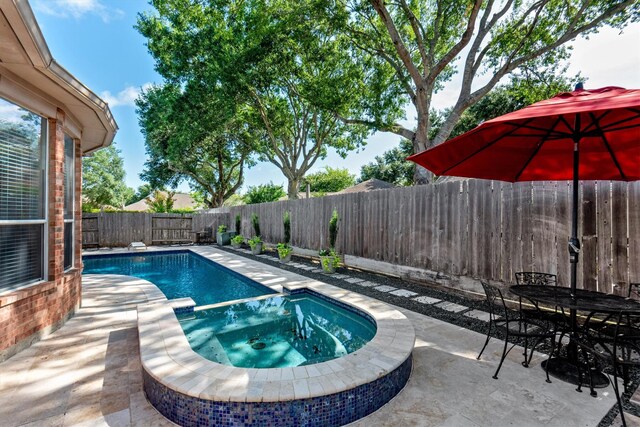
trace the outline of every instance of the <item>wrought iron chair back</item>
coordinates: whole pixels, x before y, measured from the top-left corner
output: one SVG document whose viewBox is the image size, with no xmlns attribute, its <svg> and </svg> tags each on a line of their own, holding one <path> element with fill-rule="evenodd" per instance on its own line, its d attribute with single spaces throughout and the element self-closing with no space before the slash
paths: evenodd
<svg viewBox="0 0 640 427">
<path fill-rule="evenodd" d="M 516 281 L 518 285 L 527 285 L 550 286 L 557 286 L 557 276 L 553 274 L 548 273 L 536 272 L 515 272 Z"/>
<path fill-rule="evenodd" d="M 640 283 L 632 283 L 634 282 L 630 283 L 629 284 L 627 296 L 628 298 L 639 299 L 640 299 Z"/>
</svg>

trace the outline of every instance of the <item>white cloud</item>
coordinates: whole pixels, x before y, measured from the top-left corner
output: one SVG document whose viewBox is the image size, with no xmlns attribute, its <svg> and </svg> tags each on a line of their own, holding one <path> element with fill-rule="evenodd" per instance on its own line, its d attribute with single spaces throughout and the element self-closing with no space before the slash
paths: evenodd
<svg viewBox="0 0 640 427">
<path fill-rule="evenodd" d="M 108 103 L 111 108 L 119 106 L 134 106 L 136 98 L 137 98 L 142 90 L 146 90 L 151 87 L 151 83 L 145 83 L 140 87 L 128 86 L 113 96 L 110 91 L 104 91 L 100 93 L 100 97 L 106 102 Z"/>
<path fill-rule="evenodd" d="M 105 6 L 100 0 L 37 0 L 34 4 L 34 9 L 40 12 L 50 15 L 62 18 L 67 18 L 71 17 L 78 20 L 86 15 L 95 15 L 101 18 L 103 22 L 107 23 L 114 19 L 123 17 L 125 12 L 120 9 Z"/>
</svg>

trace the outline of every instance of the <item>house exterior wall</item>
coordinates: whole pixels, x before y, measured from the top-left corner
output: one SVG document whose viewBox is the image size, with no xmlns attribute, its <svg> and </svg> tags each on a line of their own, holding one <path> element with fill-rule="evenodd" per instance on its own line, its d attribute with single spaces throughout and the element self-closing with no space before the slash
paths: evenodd
<svg viewBox="0 0 640 427">
<path fill-rule="evenodd" d="M 81 303 L 81 273 L 82 269 L 81 250 L 81 156 L 80 139 L 74 139 L 75 147 L 74 170 L 75 174 L 74 237 L 74 267 L 65 272 L 63 267 L 64 259 L 64 152 L 65 112 L 58 108 L 56 117 L 48 117 L 48 225 L 45 230 L 48 235 L 47 252 L 48 280 L 7 293 L 0 294 L 0 363 L 61 326 L 72 316 Z"/>
</svg>

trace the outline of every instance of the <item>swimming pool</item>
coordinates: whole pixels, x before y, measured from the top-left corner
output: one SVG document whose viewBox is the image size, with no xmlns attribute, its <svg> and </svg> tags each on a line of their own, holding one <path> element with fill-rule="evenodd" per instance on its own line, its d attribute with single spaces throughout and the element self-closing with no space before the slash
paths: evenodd
<svg viewBox="0 0 640 427">
<path fill-rule="evenodd" d="M 166 251 L 156 253 L 83 256 L 84 269 L 83 274 L 117 274 L 138 277 L 149 281 L 156 285 L 165 295 L 169 299 L 191 297 L 198 306 L 266 295 L 276 293 L 272 289 L 255 282 L 190 251 Z"/>
<path fill-rule="evenodd" d="M 177 316 L 192 349 L 207 359 L 226 365 L 249 368 L 278 368 L 309 365 L 342 357 L 361 348 L 372 339 L 376 332 L 375 323 L 360 314 L 337 305 L 309 292 L 301 292 L 293 295 L 279 296 L 218 307 Z"/>
</svg>

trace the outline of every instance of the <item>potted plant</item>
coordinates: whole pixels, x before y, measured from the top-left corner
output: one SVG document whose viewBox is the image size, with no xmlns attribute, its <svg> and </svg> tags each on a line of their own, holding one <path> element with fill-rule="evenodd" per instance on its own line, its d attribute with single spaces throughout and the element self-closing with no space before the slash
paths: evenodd
<svg viewBox="0 0 640 427">
<path fill-rule="evenodd" d="M 254 237 L 250 239 L 247 241 L 249 245 L 251 248 L 252 254 L 257 255 L 261 253 L 262 251 L 263 242 L 259 236 L 254 236 Z"/>
<path fill-rule="evenodd" d="M 332 216 L 329 222 L 329 237 L 330 249 L 321 249 L 319 252 L 320 259 L 323 270 L 327 273 L 334 273 L 340 262 L 340 258 L 335 249 L 335 243 L 337 238 L 338 224 L 339 217 L 337 211 L 334 209 Z"/>
<path fill-rule="evenodd" d="M 231 244 L 235 249 L 239 249 L 244 242 L 245 241 L 244 237 L 238 234 L 231 239 Z"/>
<path fill-rule="evenodd" d="M 290 262 L 293 249 L 289 244 L 290 240 L 290 214 L 287 210 L 283 215 L 284 237 L 284 243 L 278 243 L 277 246 L 278 255 L 281 263 L 286 263 Z"/>
<path fill-rule="evenodd" d="M 218 245 L 220 246 L 229 245 L 230 243 L 231 238 L 235 236 L 236 234 L 235 232 L 227 231 L 227 226 L 225 225 L 219 225 L 217 230 L 216 239 Z"/>
<path fill-rule="evenodd" d="M 277 246 L 277 250 L 279 258 L 280 263 L 289 263 L 291 259 L 291 256 L 293 249 L 289 244 L 285 243 L 278 243 Z"/>
</svg>

